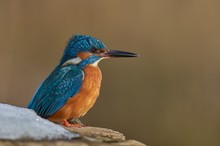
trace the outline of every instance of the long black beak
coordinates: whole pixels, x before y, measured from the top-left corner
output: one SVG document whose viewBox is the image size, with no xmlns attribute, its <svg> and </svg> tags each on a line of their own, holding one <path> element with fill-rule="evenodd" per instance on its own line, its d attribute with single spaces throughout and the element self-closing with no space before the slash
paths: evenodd
<svg viewBox="0 0 220 146">
<path fill-rule="evenodd" d="M 102 55 L 105 57 L 138 57 L 138 55 L 134 53 L 122 51 L 114 50 L 109 50 Z"/>
</svg>

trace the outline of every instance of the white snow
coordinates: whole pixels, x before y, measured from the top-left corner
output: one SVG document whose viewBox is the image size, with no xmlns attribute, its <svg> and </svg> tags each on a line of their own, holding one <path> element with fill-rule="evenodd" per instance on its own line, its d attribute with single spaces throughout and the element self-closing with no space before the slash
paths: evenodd
<svg viewBox="0 0 220 146">
<path fill-rule="evenodd" d="M 66 139 L 70 139 L 79 137 L 79 135 L 75 133 L 72 133 L 68 131 L 59 125 L 53 123 L 47 120 L 40 117 L 32 110 L 25 108 L 18 107 L 6 104 L 1 104 L 0 102 L 0 139 L 16 140 L 21 139 L 43 140 Z"/>
</svg>

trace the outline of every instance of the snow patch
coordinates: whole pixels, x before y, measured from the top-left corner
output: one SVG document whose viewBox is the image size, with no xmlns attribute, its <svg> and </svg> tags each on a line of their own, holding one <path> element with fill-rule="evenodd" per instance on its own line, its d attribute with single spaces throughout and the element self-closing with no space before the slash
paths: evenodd
<svg viewBox="0 0 220 146">
<path fill-rule="evenodd" d="M 53 123 L 47 120 L 40 117 L 32 110 L 25 108 L 18 107 L 6 104 L 1 104 L 0 102 L 0 139 L 16 140 L 21 139 L 43 140 L 66 139 L 70 139 L 79 137 L 79 135 L 75 133 L 72 133 L 68 131 L 59 125 Z"/>
</svg>

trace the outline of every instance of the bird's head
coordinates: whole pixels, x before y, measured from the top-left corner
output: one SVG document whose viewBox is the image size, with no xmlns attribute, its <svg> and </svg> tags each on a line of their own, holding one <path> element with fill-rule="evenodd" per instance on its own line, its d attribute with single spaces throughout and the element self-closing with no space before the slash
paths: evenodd
<svg viewBox="0 0 220 146">
<path fill-rule="evenodd" d="M 73 64 L 78 65 L 84 66 L 88 64 L 94 65 L 98 65 L 97 64 L 101 59 L 115 57 L 137 57 L 137 54 L 132 53 L 128 52 L 113 50 L 109 49 L 99 40 L 91 36 L 83 35 L 74 35 L 70 40 L 67 45 L 64 51 L 64 53 L 61 59 L 60 64 L 61 65 Z"/>
</svg>

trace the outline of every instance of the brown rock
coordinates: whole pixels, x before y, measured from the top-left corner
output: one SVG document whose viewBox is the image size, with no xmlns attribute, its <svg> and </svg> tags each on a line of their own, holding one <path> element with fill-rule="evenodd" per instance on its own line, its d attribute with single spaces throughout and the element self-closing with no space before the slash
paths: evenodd
<svg viewBox="0 0 220 146">
<path fill-rule="evenodd" d="M 95 142 L 83 139 L 73 139 L 75 140 L 65 141 L 61 140 L 55 141 L 21 141 L 17 140 L 13 141 L 7 140 L 0 140 L 0 145 L 3 146 L 145 146 L 145 144 L 138 142 L 134 140 L 130 140 L 121 142 Z"/>
<path fill-rule="evenodd" d="M 122 133 L 105 128 L 93 127 L 91 127 L 87 126 L 89 127 L 85 127 L 79 128 L 73 127 L 65 128 L 71 132 L 75 132 L 80 134 L 81 136 L 80 138 L 69 140 L 43 140 L 39 141 L 27 140 L 0 140 L 0 146 L 48 146 L 144 146 L 146 145 L 142 143 L 134 140 L 125 140 L 125 136 Z"/>
<path fill-rule="evenodd" d="M 116 131 L 114 131 L 110 129 L 104 128 L 94 127 L 86 126 L 88 127 L 83 127 L 79 128 L 75 127 L 70 127 L 66 128 L 65 126 L 65 128 L 70 131 L 73 132 L 80 134 L 80 135 L 90 139 L 93 139 L 91 138 L 101 141 L 106 141 L 110 142 L 110 141 L 114 142 L 119 141 L 123 141 L 125 140 L 125 136 L 121 133 Z"/>
</svg>

